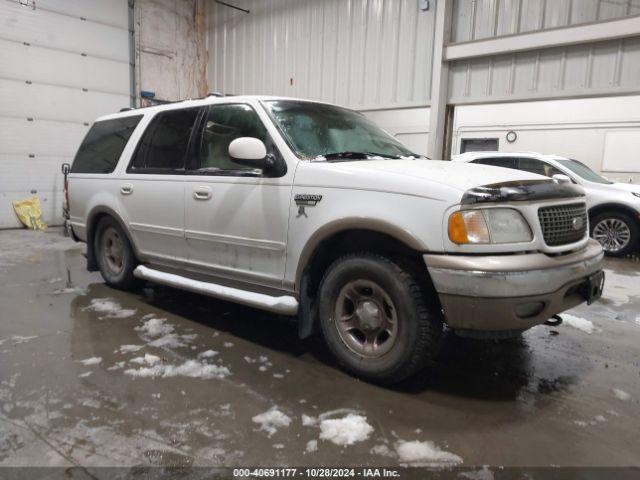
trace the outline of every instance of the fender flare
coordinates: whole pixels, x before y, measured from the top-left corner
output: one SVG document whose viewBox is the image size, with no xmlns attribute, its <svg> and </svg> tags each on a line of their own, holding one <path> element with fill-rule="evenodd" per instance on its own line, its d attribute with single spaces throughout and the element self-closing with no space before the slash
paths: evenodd
<svg viewBox="0 0 640 480">
<path fill-rule="evenodd" d="M 87 269 L 90 271 L 97 271 L 98 267 L 96 259 L 94 246 L 95 242 L 94 236 L 95 234 L 95 227 L 97 226 L 96 217 L 103 215 L 108 215 L 114 219 L 126 234 L 128 240 L 134 251 L 134 255 L 139 259 L 139 251 L 133 241 L 133 238 L 129 229 L 120 217 L 116 211 L 109 207 L 105 206 L 95 206 L 89 213 L 87 217 L 86 229 L 87 247 Z"/>
<path fill-rule="evenodd" d="M 316 302 L 306 292 L 309 280 L 308 269 L 317 250 L 323 242 L 337 234 L 351 230 L 364 230 L 387 235 L 415 250 L 420 252 L 428 250 L 427 246 L 422 242 L 411 232 L 398 226 L 382 220 L 363 217 L 353 217 L 336 220 L 322 226 L 311 235 L 303 248 L 298 261 L 294 286 L 300 302 L 300 307 L 298 317 L 298 336 L 302 339 L 309 337 L 316 332 L 318 324 Z"/>
<path fill-rule="evenodd" d="M 621 212 L 633 218 L 640 227 L 640 212 L 637 211 L 630 207 L 620 203 L 608 202 L 592 206 L 588 211 L 589 219 L 591 221 L 592 216 L 596 215 L 604 211 L 613 210 Z"/>
<path fill-rule="evenodd" d="M 417 251 L 429 251 L 428 247 L 421 241 L 412 232 L 408 230 L 383 220 L 373 218 L 361 217 L 349 217 L 336 220 L 323 225 L 319 228 L 310 236 L 302 250 L 298 260 L 295 278 L 295 289 L 299 292 L 302 277 L 315 252 L 322 242 L 339 233 L 351 230 L 366 230 L 387 235 L 396 239 L 411 248 Z"/>
</svg>

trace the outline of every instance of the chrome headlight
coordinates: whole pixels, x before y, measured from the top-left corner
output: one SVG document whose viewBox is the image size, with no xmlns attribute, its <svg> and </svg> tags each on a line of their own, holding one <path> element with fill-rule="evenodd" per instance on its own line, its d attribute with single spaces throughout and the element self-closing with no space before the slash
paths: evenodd
<svg viewBox="0 0 640 480">
<path fill-rule="evenodd" d="M 530 242 L 533 237 L 530 227 L 519 211 L 509 208 L 493 208 L 489 209 L 483 209 L 463 210 L 455 212 L 450 216 L 448 230 L 451 241 L 457 244 L 496 244 Z"/>
</svg>

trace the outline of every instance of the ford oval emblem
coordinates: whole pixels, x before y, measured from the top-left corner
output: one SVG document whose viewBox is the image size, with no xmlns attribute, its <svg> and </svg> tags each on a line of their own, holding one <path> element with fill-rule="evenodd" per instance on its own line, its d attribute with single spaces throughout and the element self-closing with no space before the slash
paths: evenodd
<svg viewBox="0 0 640 480">
<path fill-rule="evenodd" d="M 583 228 L 583 219 L 580 217 L 574 217 L 572 220 L 572 228 L 577 231 Z"/>
</svg>

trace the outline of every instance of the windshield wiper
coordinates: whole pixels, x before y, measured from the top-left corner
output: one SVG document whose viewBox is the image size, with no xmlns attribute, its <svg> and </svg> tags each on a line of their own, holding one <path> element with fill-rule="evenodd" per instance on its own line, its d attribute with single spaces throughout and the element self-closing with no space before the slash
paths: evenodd
<svg viewBox="0 0 640 480">
<path fill-rule="evenodd" d="M 401 157 L 397 155 L 387 154 L 383 154 L 375 152 L 368 152 L 346 151 L 342 152 L 335 152 L 319 155 L 315 159 L 317 160 L 324 159 L 328 161 L 335 160 L 365 160 L 377 157 L 396 159 Z"/>
</svg>

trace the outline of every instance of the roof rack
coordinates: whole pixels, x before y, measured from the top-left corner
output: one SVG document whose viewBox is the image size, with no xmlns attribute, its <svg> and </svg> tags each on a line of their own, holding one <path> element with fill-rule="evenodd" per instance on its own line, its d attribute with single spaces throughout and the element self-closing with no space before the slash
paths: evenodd
<svg viewBox="0 0 640 480">
<path fill-rule="evenodd" d="M 207 97 L 212 97 L 210 96 L 217 97 L 224 97 L 225 95 L 224 93 L 218 92 L 212 92 L 208 94 L 207 93 Z"/>
<path fill-rule="evenodd" d="M 120 109 L 119 112 L 122 112 L 134 110 L 134 108 L 132 107 L 124 107 Z"/>
</svg>

